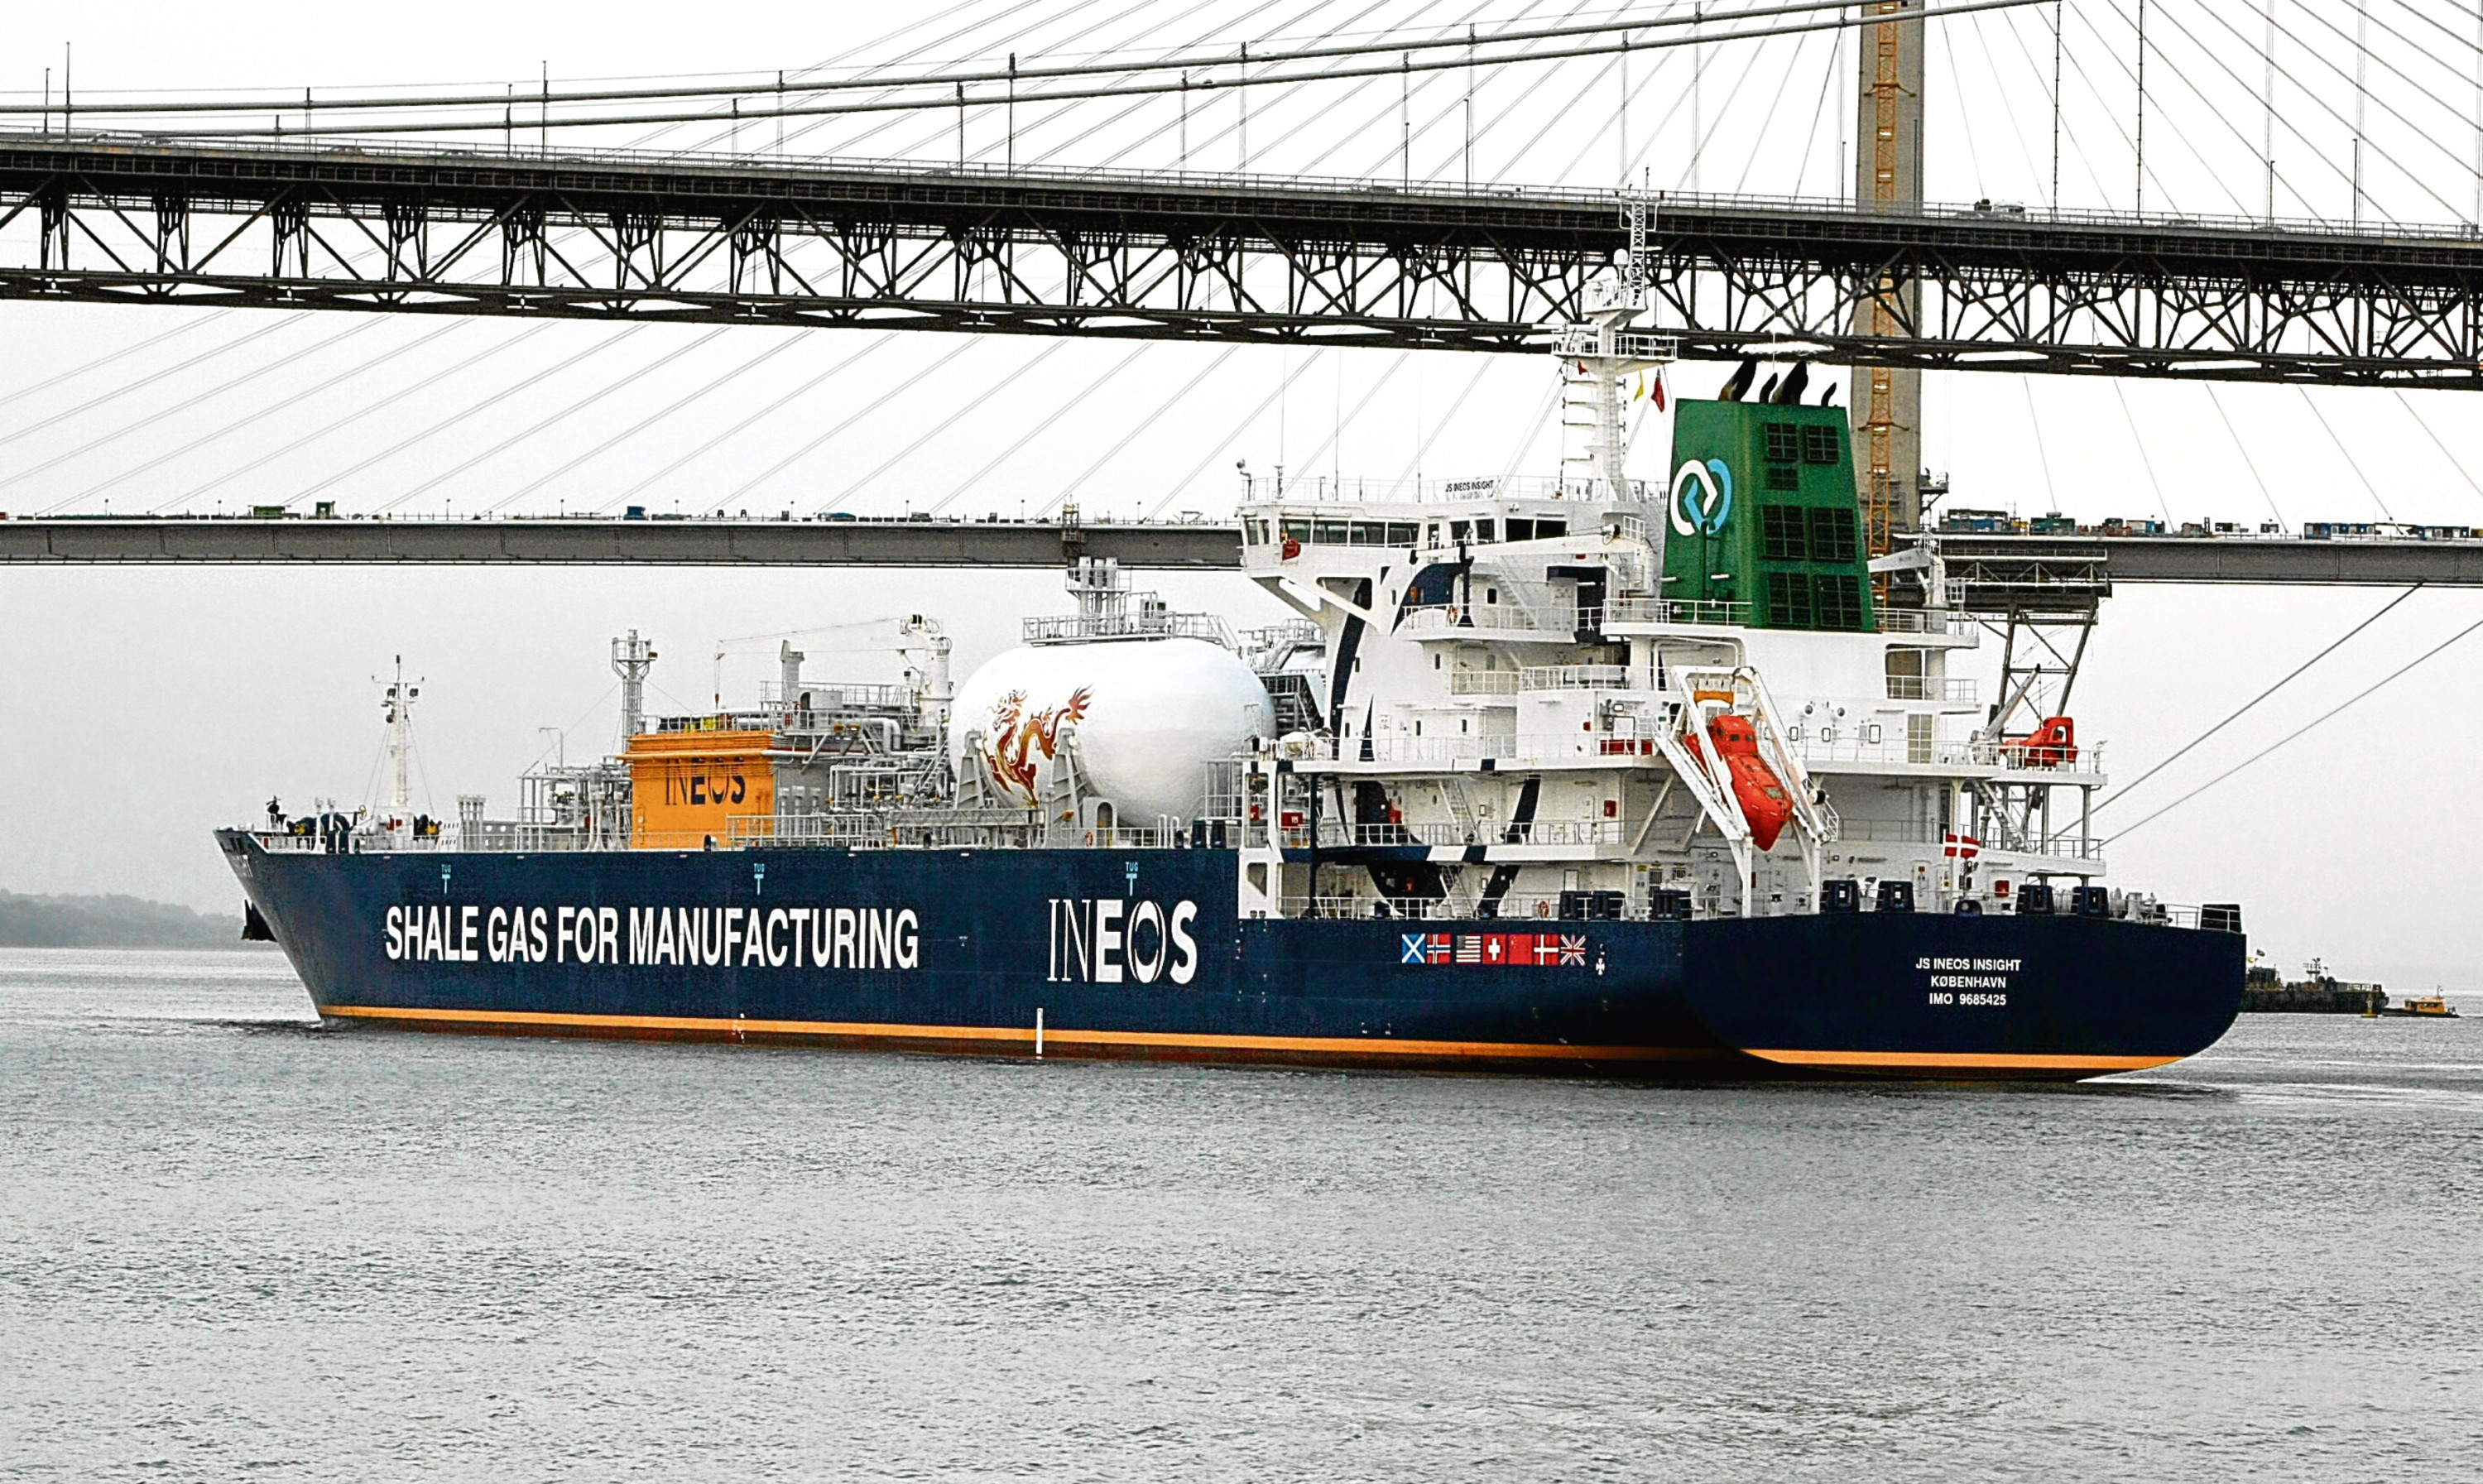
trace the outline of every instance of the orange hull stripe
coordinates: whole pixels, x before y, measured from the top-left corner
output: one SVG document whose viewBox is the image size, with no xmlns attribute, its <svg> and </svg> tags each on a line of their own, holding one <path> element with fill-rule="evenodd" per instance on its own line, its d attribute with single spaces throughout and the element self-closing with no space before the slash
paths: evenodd
<svg viewBox="0 0 2483 1484">
<path fill-rule="evenodd" d="M 477 1026 L 565 1028 L 719 1036 L 748 1035 L 940 1042 L 978 1041 L 999 1047 L 1032 1047 L 1036 1036 L 1031 1027 L 945 1026 L 868 1022 L 840 1022 L 320 1005 L 322 1016 Z M 1724 1053 L 1693 1047 L 1590 1047 L 1367 1038 L 1266 1037 L 1045 1028 L 1046 1047 L 1111 1047 L 1466 1059 L 1605 1061 L 1708 1060 Z"/>
<path fill-rule="evenodd" d="M 2105 1055 L 1799 1050 L 1748 1048 L 1748 1054 L 1787 1065 L 1893 1069 L 1967 1070 L 2121 1071 L 2157 1067 L 2182 1059 L 2173 1055 Z"/>
</svg>

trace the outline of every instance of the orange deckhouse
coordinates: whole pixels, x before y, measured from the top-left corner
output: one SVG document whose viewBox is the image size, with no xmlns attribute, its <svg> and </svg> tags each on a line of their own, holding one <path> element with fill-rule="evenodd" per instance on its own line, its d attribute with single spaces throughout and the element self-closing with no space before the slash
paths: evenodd
<svg viewBox="0 0 2483 1484">
<path fill-rule="evenodd" d="M 732 839 L 730 821 L 736 817 L 772 815 L 775 811 L 775 781 L 771 750 L 777 737 L 769 730 L 689 730 L 641 733 L 630 738 L 625 756 L 630 768 L 632 795 L 631 847 L 636 848 L 696 848 L 711 842 L 722 846 Z"/>
</svg>

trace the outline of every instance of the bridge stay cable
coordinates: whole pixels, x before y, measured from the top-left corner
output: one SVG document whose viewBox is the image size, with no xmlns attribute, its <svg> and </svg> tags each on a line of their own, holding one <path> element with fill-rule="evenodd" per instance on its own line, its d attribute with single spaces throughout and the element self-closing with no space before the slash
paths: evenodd
<svg viewBox="0 0 2483 1484">
<path fill-rule="evenodd" d="M 2362 691 L 2350 699 L 2195 788 L 2096 843 L 2098 849 L 2121 839 L 2203 794 L 2339 715 L 2345 714 L 2363 701 L 2457 644 L 2483 627 L 2483 620 L 2478 620 Z"/>
<path fill-rule="evenodd" d="M 2423 588 L 2424 583 L 2416 582 L 2249 701 L 2127 783 L 2121 785 L 2096 805 L 2098 810 L 2116 803 L 2235 722 L 2372 625 Z"/>
<path fill-rule="evenodd" d="M 689 450 L 644 476 L 596 512 L 607 515 L 613 508 L 625 508 L 633 497 L 699 460 L 789 404 L 805 396 L 853 365 L 896 342 L 897 331 L 884 331 L 867 345 L 861 346 Z"/>
</svg>

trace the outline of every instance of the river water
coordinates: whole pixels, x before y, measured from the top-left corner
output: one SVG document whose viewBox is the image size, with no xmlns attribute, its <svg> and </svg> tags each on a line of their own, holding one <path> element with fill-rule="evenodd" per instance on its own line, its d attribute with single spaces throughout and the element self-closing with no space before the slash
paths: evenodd
<svg viewBox="0 0 2483 1484">
<path fill-rule="evenodd" d="M 0 1477 L 190 1479 L 841 1477 L 1708 1479 L 2196 1478 L 2474 1480 L 2483 1463 L 2483 1002 L 2457 1023 L 2257 1016 L 2184 1066 L 2069 1090 L 1874 1085 L 1655 1088 L 1579 1082 L 943 1060 L 775 1049 L 468 1039 L 317 1028 L 292 973 L 272 954 L 0 950 Z"/>
</svg>

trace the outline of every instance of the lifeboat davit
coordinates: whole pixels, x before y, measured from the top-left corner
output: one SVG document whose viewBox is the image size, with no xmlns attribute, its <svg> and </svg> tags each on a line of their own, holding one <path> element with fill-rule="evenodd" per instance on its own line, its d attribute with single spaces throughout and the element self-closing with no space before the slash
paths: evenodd
<svg viewBox="0 0 2483 1484">
<path fill-rule="evenodd" d="M 1759 755 L 1755 729 L 1749 717 L 1727 713 L 1715 718 L 1708 727 L 1708 739 L 1727 771 L 1734 795 L 1750 829 L 1753 842 L 1762 853 L 1771 850 L 1794 811 L 1794 800 L 1780 779 Z"/>
<path fill-rule="evenodd" d="M 2029 734 L 2005 739 L 2000 746 L 2006 761 L 2020 767 L 2057 768 L 2074 764 L 2078 755 L 2072 718 L 2056 716 L 2044 720 Z"/>
</svg>

